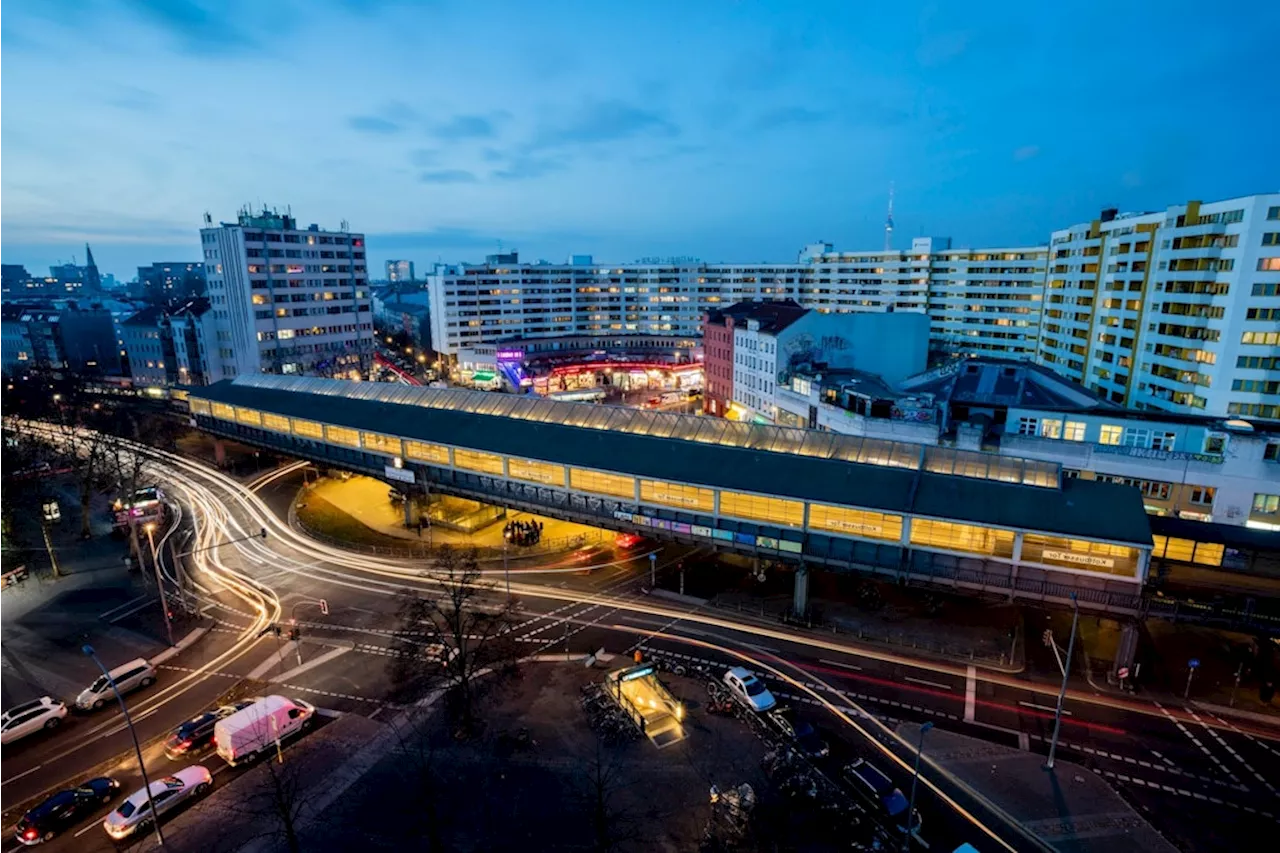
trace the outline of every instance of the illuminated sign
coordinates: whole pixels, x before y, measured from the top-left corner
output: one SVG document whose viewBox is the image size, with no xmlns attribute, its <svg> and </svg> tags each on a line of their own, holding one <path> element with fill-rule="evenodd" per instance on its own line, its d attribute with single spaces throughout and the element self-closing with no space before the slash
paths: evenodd
<svg viewBox="0 0 1280 853">
<path fill-rule="evenodd" d="M 1105 568 L 1112 568 L 1116 565 L 1113 559 L 1105 557 L 1087 554 L 1081 554 L 1069 551 L 1051 550 L 1044 550 L 1041 558 L 1046 561 L 1055 560 L 1066 563 L 1087 566 Z"/>
<path fill-rule="evenodd" d="M 654 666 L 650 664 L 624 671 L 619 677 L 620 681 L 625 682 L 649 676 L 654 674 Z"/>
<path fill-rule="evenodd" d="M 525 357 L 525 352 L 521 349 L 498 349 L 496 353 L 496 360 L 500 362 L 523 362 Z"/>
</svg>

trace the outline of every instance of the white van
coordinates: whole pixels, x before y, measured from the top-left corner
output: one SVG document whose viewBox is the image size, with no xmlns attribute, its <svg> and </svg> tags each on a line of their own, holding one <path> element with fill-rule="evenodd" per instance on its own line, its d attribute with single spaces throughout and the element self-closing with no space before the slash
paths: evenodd
<svg viewBox="0 0 1280 853">
<path fill-rule="evenodd" d="M 217 722 L 214 729 L 214 741 L 218 755 L 231 766 L 246 762 L 274 748 L 277 742 L 299 733 L 310 725 L 316 708 L 308 703 L 277 695 L 272 695 L 257 700 L 251 705 Z"/>
<path fill-rule="evenodd" d="M 108 671 L 110 676 L 121 694 L 151 685 L 156 679 L 156 669 L 145 659 L 139 658 Z M 111 685 L 106 676 L 99 676 L 92 684 L 78 695 L 75 701 L 76 707 L 82 710 L 98 710 L 115 699 Z"/>
</svg>

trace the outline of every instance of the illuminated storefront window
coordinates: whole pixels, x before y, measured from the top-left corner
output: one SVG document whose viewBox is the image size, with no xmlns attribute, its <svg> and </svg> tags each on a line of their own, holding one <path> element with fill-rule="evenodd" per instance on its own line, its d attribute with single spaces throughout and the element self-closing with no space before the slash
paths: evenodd
<svg viewBox="0 0 1280 853">
<path fill-rule="evenodd" d="M 1154 535 L 1153 558 L 1163 558 L 1183 562 L 1192 562 L 1210 566 L 1221 566 L 1226 547 L 1219 543 L 1197 542 L 1192 540 Z"/>
<path fill-rule="evenodd" d="M 236 409 L 236 418 L 237 422 L 248 425 L 261 426 L 262 420 L 261 414 L 256 410 L 238 407 Z"/>
<path fill-rule="evenodd" d="M 361 432 L 362 439 L 365 449 L 393 456 L 401 456 L 401 440 L 392 436 L 377 433 Z"/>
<path fill-rule="evenodd" d="M 273 414 L 264 412 L 262 416 L 262 426 L 268 429 L 279 432 L 286 433 L 290 432 L 290 424 L 288 418 Z"/>
<path fill-rule="evenodd" d="M 570 470 L 570 484 L 572 488 L 584 491 L 633 499 L 635 494 L 635 479 L 632 477 L 574 468 Z"/>
<path fill-rule="evenodd" d="M 500 455 L 469 450 L 457 449 L 454 452 L 454 463 L 456 467 L 491 474 L 503 474 L 503 459 Z"/>
<path fill-rule="evenodd" d="M 809 527 L 814 530 L 821 530 L 855 536 L 894 541 L 901 540 L 903 521 L 901 516 L 869 511 L 850 509 L 820 504 L 810 504 Z"/>
<path fill-rule="evenodd" d="M 323 430 L 322 425 L 316 422 L 296 418 L 292 420 L 293 434 L 318 440 L 323 438 Z"/>
<path fill-rule="evenodd" d="M 226 404 L 216 402 L 212 404 L 212 413 L 214 417 L 225 420 L 235 421 L 235 412 L 234 407 Z"/>
<path fill-rule="evenodd" d="M 189 404 L 192 414 L 210 415 L 210 404 L 208 401 L 199 399 L 190 399 Z"/>
<path fill-rule="evenodd" d="M 1012 531 L 919 518 L 914 518 L 911 524 L 910 543 L 917 545 L 929 546 L 949 550 L 1003 557 L 1012 557 L 1014 538 Z"/>
<path fill-rule="evenodd" d="M 1131 577 L 1136 573 L 1138 550 L 1132 547 L 1061 537 L 1056 537 L 1037 534 L 1023 534 L 1022 560 L 1069 568 Z M 1187 540 L 1170 540 L 1170 544 L 1175 542 Z"/>
<path fill-rule="evenodd" d="M 714 506 L 714 490 L 661 481 L 640 480 L 640 493 L 641 501 L 685 509 L 713 512 Z"/>
<path fill-rule="evenodd" d="M 360 447 L 359 434 L 357 430 L 329 425 L 324 428 L 328 442 L 354 447 Z"/>
<path fill-rule="evenodd" d="M 450 465 L 449 448 L 439 445 L 407 440 L 404 442 L 405 456 L 410 459 L 442 465 Z"/>
<path fill-rule="evenodd" d="M 508 475 L 512 478 L 532 482 L 563 487 L 565 483 L 565 474 L 563 466 L 538 461 L 515 458 L 508 458 Z"/>
<path fill-rule="evenodd" d="M 803 502 L 727 491 L 722 491 L 720 497 L 720 514 L 745 519 L 800 528 L 803 524 Z"/>
</svg>

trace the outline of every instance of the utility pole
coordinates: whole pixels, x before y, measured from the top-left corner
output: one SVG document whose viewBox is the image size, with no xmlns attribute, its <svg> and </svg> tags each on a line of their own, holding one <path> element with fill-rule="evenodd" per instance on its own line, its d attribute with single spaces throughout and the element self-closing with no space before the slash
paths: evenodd
<svg viewBox="0 0 1280 853">
<path fill-rule="evenodd" d="M 158 591 L 169 642 L 171 647 L 175 645 L 171 620 L 169 614 L 158 557 L 157 549 L 154 540 L 154 523 L 147 523 L 145 527 L 148 537 Z"/>
<path fill-rule="evenodd" d="M 1070 669 L 1071 660 L 1078 626 L 1079 612 L 1077 595 L 1073 592 L 1071 596 L 1073 612 L 1072 628 L 1068 646 L 1066 658 L 1063 668 L 1063 678 L 1056 706 L 1055 719 L 1049 754 L 1044 769 L 1053 770 L 1060 731 L 1063 707 Z"/>
<path fill-rule="evenodd" d="M 908 853 L 913 830 L 916 796 L 920 771 L 920 767 L 923 748 L 924 736 L 934 725 L 932 721 L 926 721 L 919 727 L 919 739 L 910 794 L 908 812 L 906 820 L 907 827 L 902 849 L 904 853 Z"/>
<path fill-rule="evenodd" d="M 655 551 L 654 553 L 649 553 L 649 557 L 651 569 L 651 578 L 650 589 L 656 589 L 656 571 L 657 555 Z"/>
</svg>

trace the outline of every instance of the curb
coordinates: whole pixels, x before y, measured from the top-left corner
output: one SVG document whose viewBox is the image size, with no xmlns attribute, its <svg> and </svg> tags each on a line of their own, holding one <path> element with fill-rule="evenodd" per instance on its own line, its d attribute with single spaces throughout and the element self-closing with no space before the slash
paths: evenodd
<svg viewBox="0 0 1280 853">
<path fill-rule="evenodd" d="M 171 647 L 150 658 L 149 662 L 153 665 L 158 665 L 174 657 L 191 646 L 210 630 L 210 626 L 203 626 L 193 630 Z"/>
<path fill-rule="evenodd" d="M 1192 700 L 1188 703 L 1193 707 L 1222 717 L 1232 717 L 1272 727 L 1280 727 L 1280 715 L 1273 715 L 1237 709 L 1232 707 Z"/>
</svg>

